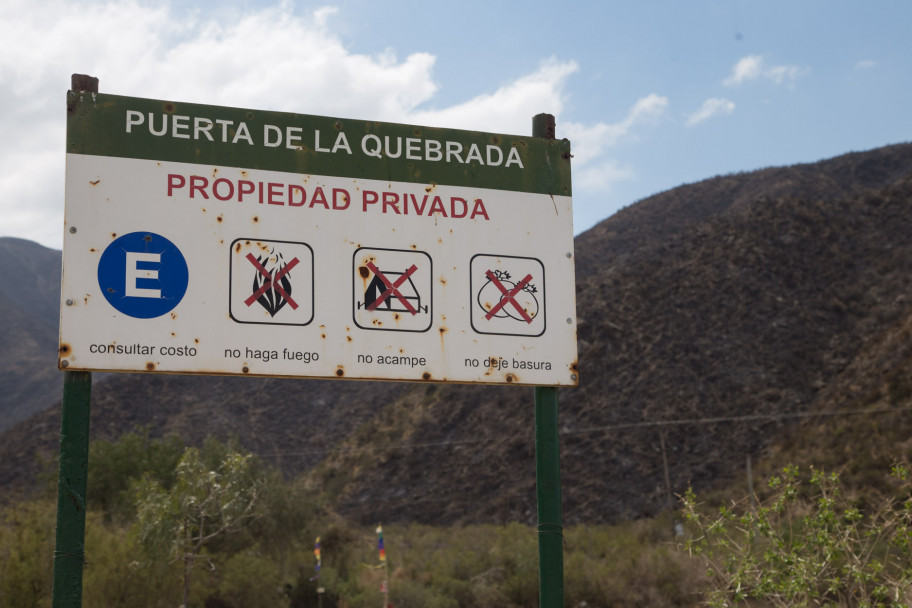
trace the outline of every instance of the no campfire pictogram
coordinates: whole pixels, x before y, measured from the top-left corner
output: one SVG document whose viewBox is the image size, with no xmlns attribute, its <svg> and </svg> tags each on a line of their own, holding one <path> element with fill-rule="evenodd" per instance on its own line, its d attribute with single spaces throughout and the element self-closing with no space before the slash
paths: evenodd
<svg viewBox="0 0 912 608">
<path fill-rule="evenodd" d="M 536 258 L 500 255 L 479 254 L 472 257 L 470 265 L 471 321 L 474 332 L 486 334 L 540 337 L 545 331 L 545 313 L 544 267 L 541 261 Z"/>
<path fill-rule="evenodd" d="M 307 243 L 246 239 L 236 239 L 231 246 L 231 280 L 229 300 L 230 317 L 240 323 L 252 323 L 298 325 L 307 325 L 312 321 L 314 292 L 313 273 L 313 252 Z"/>
<path fill-rule="evenodd" d="M 293 309 L 297 309 L 298 305 L 290 295 L 291 283 L 286 276 L 299 262 L 298 258 L 294 258 L 279 268 L 269 271 L 262 265 L 263 257 L 256 258 L 249 252 L 246 258 L 256 269 L 261 276 L 254 277 L 254 293 L 244 301 L 247 306 L 251 306 L 255 302 L 264 299 L 263 305 L 272 316 L 287 303 Z M 281 259 L 281 254 L 277 254 L 277 258 Z"/>
<path fill-rule="evenodd" d="M 362 329 L 417 332 L 427 331 L 431 327 L 432 275 L 432 264 L 430 256 L 424 252 L 413 250 L 399 250 L 375 248 L 359 248 L 353 256 L 353 315 L 355 324 Z"/>
</svg>

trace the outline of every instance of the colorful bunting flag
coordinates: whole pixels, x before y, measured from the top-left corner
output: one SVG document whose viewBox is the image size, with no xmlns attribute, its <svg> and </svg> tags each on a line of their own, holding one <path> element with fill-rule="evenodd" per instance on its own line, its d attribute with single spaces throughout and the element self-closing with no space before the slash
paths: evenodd
<svg viewBox="0 0 912 608">
<path fill-rule="evenodd" d="M 321 554 L 320 537 L 318 536 L 315 541 L 314 549 L 315 565 L 315 575 L 308 580 L 313 581 L 320 577 L 321 563 Z"/>
</svg>

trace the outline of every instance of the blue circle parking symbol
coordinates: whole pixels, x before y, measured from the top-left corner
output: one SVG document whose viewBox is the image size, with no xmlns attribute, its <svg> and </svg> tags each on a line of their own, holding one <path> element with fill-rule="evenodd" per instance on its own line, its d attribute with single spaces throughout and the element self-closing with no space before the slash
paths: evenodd
<svg viewBox="0 0 912 608">
<path fill-rule="evenodd" d="M 130 317 L 148 319 L 158 317 L 171 311 L 179 304 L 186 292 L 189 280 L 189 271 L 183 255 L 173 243 L 163 236 L 150 232 L 134 232 L 116 238 L 104 251 L 98 264 L 98 282 L 105 299 L 118 311 Z"/>
</svg>

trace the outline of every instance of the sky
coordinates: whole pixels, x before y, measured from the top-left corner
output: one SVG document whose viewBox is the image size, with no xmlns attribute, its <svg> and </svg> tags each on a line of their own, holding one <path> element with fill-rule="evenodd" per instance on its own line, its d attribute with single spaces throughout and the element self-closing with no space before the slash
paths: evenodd
<svg viewBox="0 0 912 608">
<path fill-rule="evenodd" d="M 353 0 L 231 0 L 192 2 L 95 0 L 2 0 L 0 22 L 5 25 L 0 50 L 0 235 L 26 238 L 59 250 L 63 239 L 66 92 L 73 72 L 97 76 L 102 92 L 127 96 L 521 135 L 531 134 L 532 115 L 544 112 L 556 115 L 557 137 L 572 141 L 574 232 L 582 232 L 621 209 L 658 192 L 718 175 L 805 162 L 912 140 L 912 39 L 908 37 L 912 3 L 905 0 L 663 0 L 562 2 L 471 0 L 440 2 Z"/>
</svg>

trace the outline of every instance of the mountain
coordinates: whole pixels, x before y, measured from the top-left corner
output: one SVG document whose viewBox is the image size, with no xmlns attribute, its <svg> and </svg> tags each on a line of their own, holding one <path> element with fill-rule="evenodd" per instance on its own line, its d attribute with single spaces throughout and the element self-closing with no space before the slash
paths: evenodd
<svg viewBox="0 0 912 608">
<path fill-rule="evenodd" d="M 610 522 L 652 515 L 666 506 L 665 461 L 674 493 L 692 484 L 699 492 L 742 477 L 748 456 L 769 466 L 778 458 L 824 453 L 833 467 L 859 471 L 905 449 L 912 426 L 906 408 L 912 404 L 912 283 L 912 144 L 901 144 L 813 163 L 718 177 L 666 191 L 624 209 L 576 238 L 580 388 L 560 390 L 560 419 L 565 523 Z M 95 437 L 114 437 L 140 424 L 154 436 L 175 432 L 194 444 L 210 433 L 237 437 L 243 445 L 325 492 L 339 512 L 360 521 L 449 523 L 535 521 L 533 392 L 531 388 L 144 375 L 117 375 L 93 387 L 92 427 Z M 35 472 L 35 456 L 54 454 L 59 431 L 59 405 L 11 427 L 0 438 L 0 485 L 21 488 Z M 846 413 L 874 407 L 882 414 L 852 417 Z"/>
<path fill-rule="evenodd" d="M 602 255 L 610 260 L 660 246 L 663 241 L 676 237 L 716 217 L 734 213 L 763 200 L 803 198 L 830 201 L 850 199 L 900 182 L 907 177 L 912 149 L 905 143 L 862 152 L 851 153 L 814 163 L 764 169 L 740 174 L 714 177 L 695 184 L 685 185 L 648 198 L 625 208 L 576 238 L 576 268 L 578 277 L 591 274 L 597 269 Z"/>
<path fill-rule="evenodd" d="M 61 397 L 60 374 L 56 371 L 60 288 L 61 253 L 26 240 L 6 237 L 0 239 L 0 317 L 4 321 L 0 336 L 0 432 L 42 410 Z"/>
</svg>

